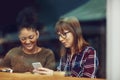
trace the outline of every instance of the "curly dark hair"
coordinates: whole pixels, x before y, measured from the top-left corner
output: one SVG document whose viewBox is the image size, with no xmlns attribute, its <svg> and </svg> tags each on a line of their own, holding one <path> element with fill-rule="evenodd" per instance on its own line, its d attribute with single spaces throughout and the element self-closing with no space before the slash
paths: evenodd
<svg viewBox="0 0 120 80">
<path fill-rule="evenodd" d="M 35 28 L 41 31 L 42 30 L 44 25 L 38 21 L 38 12 L 36 8 L 32 6 L 28 6 L 30 7 L 26 7 L 18 13 L 18 15 L 16 19 L 17 25 L 19 30 L 19 26 L 20 27 L 24 25 L 28 25 L 26 26 L 30 25 L 34 25 L 34 27 L 37 27 Z"/>
</svg>

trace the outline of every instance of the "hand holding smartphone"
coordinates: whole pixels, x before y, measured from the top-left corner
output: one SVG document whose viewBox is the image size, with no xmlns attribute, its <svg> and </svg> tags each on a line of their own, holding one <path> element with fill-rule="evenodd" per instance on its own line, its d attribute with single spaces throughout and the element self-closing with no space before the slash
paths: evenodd
<svg viewBox="0 0 120 80">
<path fill-rule="evenodd" d="M 42 66 L 40 62 L 36 62 L 32 63 L 32 65 L 34 68 L 35 69 L 42 68 Z"/>
</svg>

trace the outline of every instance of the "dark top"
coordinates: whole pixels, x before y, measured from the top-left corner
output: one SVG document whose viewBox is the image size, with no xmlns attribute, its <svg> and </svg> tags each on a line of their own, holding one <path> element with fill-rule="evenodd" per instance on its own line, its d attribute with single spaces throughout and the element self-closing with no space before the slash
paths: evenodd
<svg viewBox="0 0 120 80">
<path fill-rule="evenodd" d="M 54 70 L 55 66 L 55 59 L 54 54 L 52 50 L 48 49 L 42 47 L 42 50 L 36 54 L 26 54 L 23 52 L 21 47 L 16 47 L 12 49 L 6 54 L 6 55 L 3 60 L 1 64 L 1 66 L 12 68 L 14 72 L 32 72 L 33 68 L 32 63 L 35 62 L 39 62 L 43 65 L 42 66 L 47 68 L 52 69 Z"/>
</svg>

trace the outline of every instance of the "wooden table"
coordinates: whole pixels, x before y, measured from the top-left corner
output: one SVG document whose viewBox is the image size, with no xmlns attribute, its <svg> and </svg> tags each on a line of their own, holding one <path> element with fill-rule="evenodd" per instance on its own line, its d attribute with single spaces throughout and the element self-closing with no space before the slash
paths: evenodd
<svg viewBox="0 0 120 80">
<path fill-rule="evenodd" d="M 0 80 L 106 80 L 104 79 L 96 79 L 86 78 L 82 78 L 70 77 L 56 76 L 58 75 L 51 76 L 41 75 L 37 74 L 23 73 L 12 73 L 4 72 L 0 72 Z"/>
</svg>

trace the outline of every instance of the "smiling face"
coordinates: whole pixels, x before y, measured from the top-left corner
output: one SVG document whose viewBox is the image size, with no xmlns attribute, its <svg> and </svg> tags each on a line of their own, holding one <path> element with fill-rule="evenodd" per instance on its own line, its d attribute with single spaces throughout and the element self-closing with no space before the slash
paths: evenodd
<svg viewBox="0 0 120 80">
<path fill-rule="evenodd" d="M 35 48 L 37 45 L 37 40 L 39 36 L 39 32 L 32 29 L 31 29 L 24 28 L 20 30 L 19 37 L 20 40 L 24 49 L 24 50 L 31 51 L 34 49 L 35 49 Z"/>
</svg>

